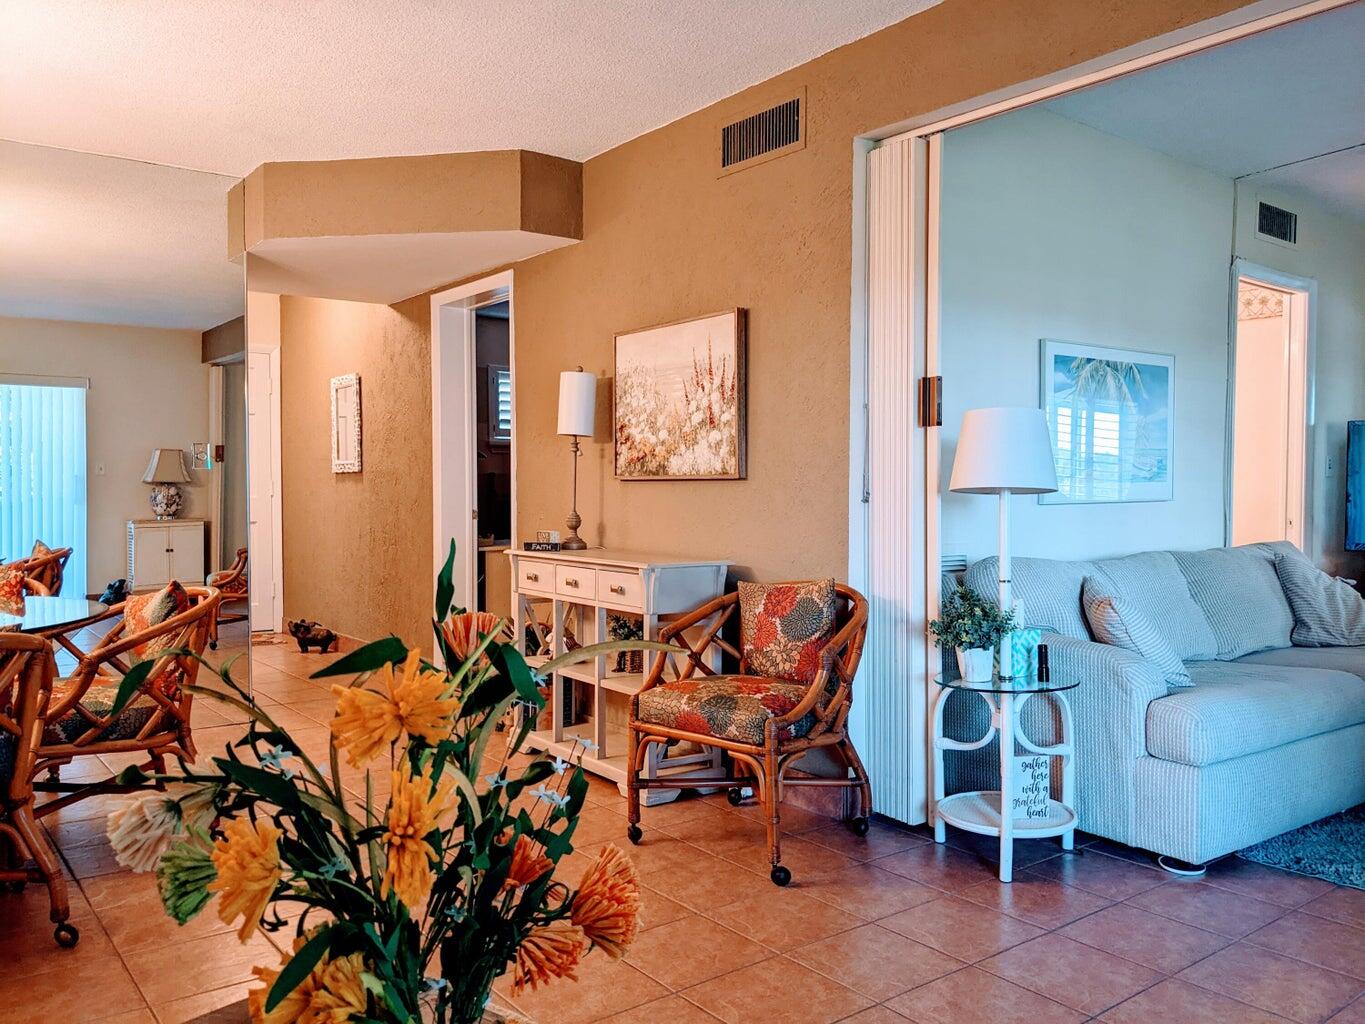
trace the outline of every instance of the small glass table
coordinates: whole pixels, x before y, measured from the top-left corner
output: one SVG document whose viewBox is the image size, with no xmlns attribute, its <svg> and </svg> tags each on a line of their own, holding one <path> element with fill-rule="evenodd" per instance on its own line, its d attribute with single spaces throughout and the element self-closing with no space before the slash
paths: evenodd
<svg viewBox="0 0 1365 1024">
<path fill-rule="evenodd" d="M 56 596 L 28 596 L 25 600 L 23 615 L 0 613 L 0 630 L 15 630 L 25 633 L 44 633 L 49 631 L 74 629 L 103 617 L 109 610 L 106 605 L 83 598 Z"/>
<path fill-rule="evenodd" d="M 946 825 L 1000 839 L 1000 881 L 1012 882 L 1013 839 L 1060 837 L 1063 849 L 1073 850 L 1077 817 L 1074 808 L 1074 752 L 1069 704 L 1062 692 L 1079 684 L 1059 679 L 1043 683 L 1028 677 L 995 677 L 988 681 L 945 680 L 941 675 L 933 680 L 941 687 L 933 710 L 934 806 L 932 816 L 936 843 L 946 841 Z M 1019 820 L 1012 812 L 1012 799 L 1001 794 L 1013 794 L 1015 744 L 1033 755 L 1062 758 L 1061 801 L 1049 798 L 1043 815 Z M 944 795 L 944 751 L 975 751 L 988 745 L 999 734 L 1000 788 Z M 947 699 L 954 689 L 977 694 L 990 708 L 990 724 L 982 737 L 973 741 L 956 741 L 943 735 L 943 717 Z M 1023 731 L 1019 715 L 1030 698 L 1040 694 L 1053 694 L 1058 707 L 1061 731 L 1060 742 L 1050 746 L 1035 745 Z"/>
</svg>

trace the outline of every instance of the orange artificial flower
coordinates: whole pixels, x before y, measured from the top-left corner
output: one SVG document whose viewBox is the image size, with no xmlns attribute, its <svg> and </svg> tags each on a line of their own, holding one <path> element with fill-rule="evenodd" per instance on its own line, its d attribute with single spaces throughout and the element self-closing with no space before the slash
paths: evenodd
<svg viewBox="0 0 1365 1024">
<path fill-rule="evenodd" d="M 554 869 L 554 864 L 542 851 L 536 848 L 536 843 L 523 834 L 517 838 L 507 878 L 503 882 L 504 891 L 517 889 L 535 882 Z"/>
<path fill-rule="evenodd" d="M 255 966 L 252 973 L 265 987 L 252 989 L 248 994 L 248 1007 L 252 1024 L 347 1024 L 367 1013 L 367 998 L 361 979 L 365 967 L 361 953 L 333 959 L 324 956 L 307 976 L 270 1012 L 265 1012 L 265 1001 L 281 971 Z M 294 953 L 298 952 L 306 940 L 299 936 L 294 943 Z"/>
<path fill-rule="evenodd" d="M 460 664 L 466 662 L 479 645 L 483 636 L 501 632 L 506 622 L 502 618 L 491 612 L 466 612 L 449 616 L 442 625 L 442 633 L 447 645 Z"/>
<path fill-rule="evenodd" d="M 620 959 L 637 935 L 640 904 L 640 884 L 635 866 L 617 846 L 609 845 L 602 848 L 597 859 L 584 875 L 573 901 L 571 918 L 590 941 L 614 959 Z"/>
<path fill-rule="evenodd" d="M 454 780 L 443 777 L 433 790 L 430 765 L 420 776 L 414 777 L 407 771 L 393 771 L 388 826 L 382 838 L 386 852 L 386 864 L 380 893 L 385 899 L 392 890 L 408 908 L 415 910 L 424 905 L 435 881 L 431 865 L 439 857 L 425 838 L 433 829 L 449 827 L 453 821 L 457 805 Z"/>
<path fill-rule="evenodd" d="M 525 937 L 517 950 L 513 982 L 513 993 L 519 994 L 528 987 L 533 990 L 555 978 L 577 979 L 574 972 L 584 952 L 586 943 L 581 930 L 575 926 L 560 922 L 555 924 L 535 928 Z"/>
<path fill-rule="evenodd" d="M 337 746 L 345 750 L 351 766 L 360 767 L 403 735 L 418 736 L 434 744 L 449 736 L 459 704 L 457 699 L 444 697 L 448 683 L 443 673 L 422 670 L 419 651 L 413 650 L 408 656 L 399 676 L 392 665 L 383 665 L 375 674 L 384 687 L 384 694 L 358 687 L 333 686 L 332 690 L 338 699 L 337 712 L 331 722 L 331 731 Z"/>
<path fill-rule="evenodd" d="M 258 926 L 282 876 L 278 840 L 282 833 L 273 823 L 265 819 L 254 822 L 244 818 L 229 821 L 224 828 L 225 838 L 215 842 L 211 857 L 218 876 L 206 886 L 209 892 L 221 893 L 218 912 L 223 923 L 230 924 L 241 914 L 243 920 L 238 932 L 239 941 L 245 942 Z"/>
</svg>

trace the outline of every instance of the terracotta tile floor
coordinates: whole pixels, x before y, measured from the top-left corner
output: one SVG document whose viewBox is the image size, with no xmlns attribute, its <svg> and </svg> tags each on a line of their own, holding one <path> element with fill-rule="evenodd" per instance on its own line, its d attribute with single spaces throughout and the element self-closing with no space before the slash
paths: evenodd
<svg viewBox="0 0 1365 1024">
<path fill-rule="evenodd" d="M 1151 867 L 1143 855 L 1100 840 L 1067 855 L 1047 840 L 1017 844 L 1015 883 L 998 883 L 989 843 L 950 831 L 949 845 L 935 847 L 927 831 L 877 824 L 864 840 L 819 815 L 792 809 L 784 859 L 796 877 L 786 890 L 768 882 L 760 812 L 750 804 L 734 810 L 719 796 L 691 798 L 644 812 L 645 840 L 636 848 L 624 843 L 624 802 L 613 786 L 594 780 L 578 835 L 581 849 L 560 866 L 566 880 L 576 880 L 601 842 L 616 841 L 635 859 L 645 886 L 642 933 L 623 962 L 595 954 L 584 962 L 578 984 L 562 982 L 513 1002 L 539 1024 L 765 1024 L 901 1024 L 1042 1024 L 1086 1021 L 1203 1024 L 1365 1022 L 1365 893 L 1231 859 L 1212 866 L 1203 881 L 1177 880 Z M 88 800 L 45 820 L 71 874 L 73 918 L 83 937 L 73 952 L 54 946 L 42 887 L 0 896 L 0 1024 L 179 1024 L 241 1003 L 253 963 L 274 963 L 283 938 L 259 939 L 245 950 L 209 910 L 182 930 L 163 916 L 151 878 L 121 871 L 108 852 L 103 818 L 119 798 Z M 283 645 L 255 645 L 253 681 L 258 698 L 310 750 L 324 745 L 332 703 L 324 687 L 307 679 L 325 660 Z M 200 751 L 216 750 L 241 734 L 240 715 L 200 701 L 195 714 Z M 67 778 L 100 778 L 123 763 L 91 759 L 66 771 Z M 227 658 L 247 651 L 243 626 L 226 626 L 218 655 Z M 364 777 L 352 773 L 347 786 L 359 797 Z M 241 1020 L 230 1010 L 213 1021 Z"/>
</svg>

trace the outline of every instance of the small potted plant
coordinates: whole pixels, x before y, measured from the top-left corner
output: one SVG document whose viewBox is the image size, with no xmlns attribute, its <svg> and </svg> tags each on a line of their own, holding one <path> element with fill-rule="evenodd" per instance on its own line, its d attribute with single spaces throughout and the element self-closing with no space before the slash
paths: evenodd
<svg viewBox="0 0 1365 1024">
<path fill-rule="evenodd" d="M 930 629 L 940 645 L 955 648 L 961 675 L 967 682 L 986 682 L 992 678 L 994 651 L 1002 637 L 1014 628 L 1014 613 L 1003 613 L 998 607 L 967 588 L 961 588 L 946 596 L 943 602 L 940 617 L 929 622 Z"/>
</svg>

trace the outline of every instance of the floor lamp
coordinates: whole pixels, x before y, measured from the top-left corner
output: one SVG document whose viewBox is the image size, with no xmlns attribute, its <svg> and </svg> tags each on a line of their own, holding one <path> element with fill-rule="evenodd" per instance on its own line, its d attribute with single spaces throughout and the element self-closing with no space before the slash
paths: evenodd
<svg viewBox="0 0 1365 1024">
<path fill-rule="evenodd" d="M 1000 610 L 1007 612 L 1013 608 L 1011 584 L 1010 499 L 1011 494 L 1037 494 L 1055 492 L 1058 488 L 1051 439 L 1044 411 L 1036 408 L 995 407 L 969 410 L 963 416 L 949 488 L 953 493 L 998 494 L 999 507 L 998 568 L 999 583 L 998 598 Z"/>
</svg>

